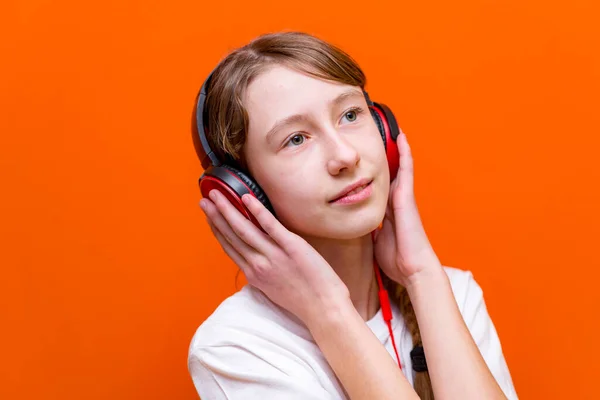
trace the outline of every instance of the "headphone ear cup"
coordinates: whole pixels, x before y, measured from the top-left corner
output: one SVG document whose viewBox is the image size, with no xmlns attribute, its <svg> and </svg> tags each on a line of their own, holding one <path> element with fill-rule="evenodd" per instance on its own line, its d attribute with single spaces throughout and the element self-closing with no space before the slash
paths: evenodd
<svg viewBox="0 0 600 400">
<path fill-rule="evenodd" d="M 388 163 L 390 175 L 390 181 L 396 178 L 399 166 L 399 152 L 396 141 L 400 131 L 394 115 L 388 107 L 382 104 L 374 103 L 370 108 L 371 113 L 379 130 L 383 140 L 386 152 L 386 156 Z"/>
<path fill-rule="evenodd" d="M 229 165 L 221 165 L 226 169 L 236 175 L 247 187 L 251 192 L 270 212 L 274 214 L 271 204 L 266 195 L 262 189 L 251 177 L 247 175 L 243 172 Z"/>
<path fill-rule="evenodd" d="M 254 223 L 257 227 L 262 228 L 251 212 L 246 207 L 241 199 L 244 194 L 250 194 L 256 198 L 274 215 L 274 211 L 267 197 L 264 193 L 261 187 L 248 176 L 241 171 L 229 165 L 223 164 L 220 166 L 209 167 L 204 173 L 199 181 L 200 190 L 203 197 L 208 198 L 209 192 L 215 189 L 222 194 L 248 219 Z"/>
</svg>

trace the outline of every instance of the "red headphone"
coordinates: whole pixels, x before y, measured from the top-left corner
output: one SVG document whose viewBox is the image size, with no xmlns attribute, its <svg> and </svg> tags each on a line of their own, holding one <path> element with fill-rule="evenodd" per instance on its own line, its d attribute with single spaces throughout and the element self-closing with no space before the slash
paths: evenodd
<svg viewBox="0 0 600 400">
<path fill-rule="evenodd" d="M 208 197 L 209 192 L 214 189 L 218 190 L 247 218 L 260 227 L 250 211 L 246 208 L 240 198 L 245 194 L 250 194 L 257 198 L 271 213 L 275 213 L 268 198 L 259 185 L 254 181 L 252 177 L 244 172 L 236 164 L 233 159 L 223 160 L 211 149 L 206 136 L 206 130 L 205 105 L 208 89 L 212 75 L 212 72 L 202 86 L 197 98 L 192 117 L 192 134 L 195 150 L 205 171 L 198 181 L 202 197 Z M 399 165 L 399 154 L 396 142 L 400 130 L 395 117 L 389 107 L 371 101 L 366 91 L 363 92 L 371 114 L 381 135 L 386 151 L 391 180 L 395 178 Z"/>
</svg>

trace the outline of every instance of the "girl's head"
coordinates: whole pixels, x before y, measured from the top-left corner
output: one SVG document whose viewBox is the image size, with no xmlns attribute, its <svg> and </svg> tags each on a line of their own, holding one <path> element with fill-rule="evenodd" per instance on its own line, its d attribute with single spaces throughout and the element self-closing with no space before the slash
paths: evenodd
<svg viewBox="0 0 600 400">
<path fill-rule="evenodd" d="M 223 158 L 227 155 L 232 158 L 256 180 L 268 197 L 280 221 L 289 229 L 305 237 L 343 239 L 360 237 L 375 229 L 383 219 L 389 192 L 389 174 L 383 141 L 364 97 L 365 76 L 356 63 L 345 53 L 324 41 L 303 33 L 290 32 L 264 35 L 228 55 L 213 72 L 206 101 L 207 137 L 211 146 Z M 341 204 L 334 201 L 345 188 L 360 181 L 369 182 L 371 195 L 365 200 L 354 204 Z"/>
</svg>

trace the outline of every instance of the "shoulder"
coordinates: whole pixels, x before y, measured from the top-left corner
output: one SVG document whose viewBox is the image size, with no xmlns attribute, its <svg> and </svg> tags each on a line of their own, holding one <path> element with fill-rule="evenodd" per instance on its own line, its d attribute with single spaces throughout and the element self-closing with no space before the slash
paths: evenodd
<svg viewBox="0 0 600 400">
<path fill-rule="evenodd" d="M 197 349 L 206 348 L 214 346 L 239 346 L 260 338 L 266 339 L 280 336 L 284 332 L 303 335 L 305 329 L 299 320 L 293 315 L 269 300 L 261 291 L 249 285 L 245 285 L 242 289 L 224 300 L 216 309 L 197 329 L 191 341 L 189 349 L 190 353 Z"/>
<path fill-rule="evenodd" d="M 188 355 L 188 370 L 200 397 L 215 399 L 243 398 L 250 400 L 281 397 L 288 399 L 317 399 L 327 398 L 327 390 L 335 390 L 334 378 L 329 376 L 318 352 L 318 348 L 307 328 L 295 316 L 269 300 L 264 294 L 248 284 L 238 292 L 223 301 L 219 306 L 197 329 L 190 343 Z"/>
</svg>

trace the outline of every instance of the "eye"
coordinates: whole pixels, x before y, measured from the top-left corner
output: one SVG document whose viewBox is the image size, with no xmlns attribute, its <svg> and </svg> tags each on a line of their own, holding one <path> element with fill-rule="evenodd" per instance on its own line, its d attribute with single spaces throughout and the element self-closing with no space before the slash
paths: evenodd
<svg viewBox="0 0 600 400">
<path fill-rule="evenodd" d="M 286 142 L 286 146 L 292 145 L 294 146 L 298 146 L 304 143 L 305 139 L 304 135 L 298 134 L 297 134 L 293 136 Z"/>
<path fill-rule="evenodd" d="M 357 107 L 349 110 L 345 112 L 343 117 L 342 119 L 346 118 L 349 123 L 353 122 L 357 120 L 359 114 L 363 112 L 362 108 Z"/>
</svg>

